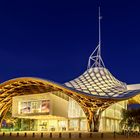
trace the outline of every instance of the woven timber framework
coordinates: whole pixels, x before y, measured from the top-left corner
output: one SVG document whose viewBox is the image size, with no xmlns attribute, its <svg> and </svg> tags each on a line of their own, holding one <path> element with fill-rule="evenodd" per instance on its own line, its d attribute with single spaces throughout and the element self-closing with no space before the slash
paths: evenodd
<svg viewBox="0 0 140 140">
<path fill-rule="evenodd" d="M 1 124 L 8 110 L 11 108 L 12 104 L 12 97 L 16 96 L 33 94 L 37 94 L 50 92 L 55 95 L 56 91 L 62 92 L 73 99 L 74 100 L 80 105 L 84 112 L 86 116 L 88 123 L 88 131 L 97 131 L 99 130 L 99 122 L 101 114 L 104 110 L 110 106 L 115 103 L 124 100 L 128 100 L 130 104 L 131 103 L 140 103 L 140 90 L 130 91 L 129 92 L 126 88 L 126 84 L 119 81 L 112 76 L 106 69 L 100 69 L 95 69 L 89 70 L 82 75 L 78 78 L 62 85 L 54 82 L 37 78 L 26 77 L 24 78 L 19 78 L 7 81 L 1 84 L 0 85 L 0 120 Z M 94 130 L 92 130 L 92 127 L 91 127 L 94 122 Z M 110 82 L 107 82 L 107 78 L 108 80 Z"/>
<path fill-rule="evenodd" d="M 93 116 L 96 112 L 98 110 L 104 110 L 116 101 L 101 99 L 99 99 L 79 94 L 63 87 L 48 81 L 40 79 L 34 78 L 16 78 L 18 79 L 11 80 L 4 83 L 0 85 L 0 115 L 1 123 L 3 119 L 7 112 L 10 108 L 12 105 L 12 97 L 22 95 L 34 94 L 50 92 L 56 91 L 60 91 L 64 93 L 78 102 L 78 103 L 81 107 L 85 113 L 86 116 L 89 123 L 88 124 L 89 131 L 91 131 L 91 124 L 93 121 Z"/>
</svg>

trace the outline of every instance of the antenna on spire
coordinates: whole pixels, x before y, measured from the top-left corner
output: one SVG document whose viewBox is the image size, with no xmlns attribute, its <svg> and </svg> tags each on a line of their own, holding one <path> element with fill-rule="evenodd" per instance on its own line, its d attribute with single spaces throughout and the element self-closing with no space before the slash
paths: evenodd
<svg viewBox="0 0 140 140">
<path fill-rule="evenodd" d="M 98 17 L 99 15 L 98 20 L 99 24 L 98 22 L 99 26 L 99 44 L 101 47 L 101 20 L 102 18 L 100 12 L 100 6 L 99 9 L 98 13 L 99 11 L 98 15 L 99 13 Z"/>
<path fill-rule="evenodd" d="M 98 25 L 99 33 L 98 31 L 99 39 L 98 45 L 92 53 L 89 58 L 87 69 L 95 67 L 105 67 L 104 63 L 101 56 L 101 22 L 102 16 L 101 18 L 100 6 L 99 8 L 98 15 L 99 13 L 98 18 L 98 23 L 99 27 Z"/>
</svg>

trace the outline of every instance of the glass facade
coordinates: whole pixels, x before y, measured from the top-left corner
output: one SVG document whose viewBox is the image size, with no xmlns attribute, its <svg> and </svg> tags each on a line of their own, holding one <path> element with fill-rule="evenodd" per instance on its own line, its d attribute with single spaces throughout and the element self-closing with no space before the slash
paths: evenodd
<svg viewBox="0 0 140 140">
<path fill-rule="evenodd" d="M 21 127 L 25 126 L 20 130 L 25 130 L 30 129 L 28 130 L 47 131 L 87 131 L 87 120 L 84 112 L 79 104 L 74 100 L 72 98 L 63 96 L 64 93 L 60 92 L 57 91 L 57 94 L 48 94 L 32 95 L 28 96 L 28 100 L 27 101 L 27 96 L 22 97 L 22 96 L 15 98 L 16 100 L 13 104 L 14 108 L 13 110 L 16 117 L 22 118 L 23 125 Z M 112 105 L 104 111 L 102 112 L 101 117 L 99 131 L 104 131 L 108 132 L 115 131 L 120 131 L 120 128 L 119 123 L 121 120 L 121 113 L 122 109 L 126 109 L 127 105 L 127 101 L 123 101 Z M 18 110 L 18 113 L 16 113 L 16 110 Z M 15 107 L 16 105 L 17 109 Z M 35 125 L 30 125 L 33 124 Z"/>
<path fill-rule="evenodd" d="M 58 131 L 58 120 L 37 120 L 38 129 L 36 130 L 41 131 Z"/>
<path fill-rule="evenodd" d="M 122 109 L 127 109 L 127 101 L 122 101 L 117 103 L 116 103 L 111 106 L 104 111 L 103 112 L 101 116 L 100 127 L 100 131 L 105 131 L 110 132 L 115 131 L 119 131 L 121 130 L 120 126 L 120 122 L 122 118 L 121 113 L 122 113 Z"/>
<path fill-rule="evenodd" d="M 19 118 L 21 118 L 22 121 L 21 130 L 26 130 L 47 131 L 87 131 L 87 122 L 85 114 L 82 109 L 76 101 L 69 97 L 64 97 L 67 96 L 63 93 L 57 91 L 56 94 L 42 94 L 25 96 L 14 97 L 13 106 L 14 106 L 13 111 L 13 116 Z M 31 120 L 33 120 L 35 125 L 31 125 Z M 28 96 L 28 100 L 27 101 L 27 96 Z M 17 106 L 17 108 L 14 107 Z M 62 95 L 64 94 L 65 96 Z"/>
<path fill-rule="evenodd" d="M 86 117 L 82 109 L 77 102 L 70 98 L 69 97 L 68 110 L 68 116 L 69 118 L 73 118 L 84 117 L 85 118 Z"/>
</svg>

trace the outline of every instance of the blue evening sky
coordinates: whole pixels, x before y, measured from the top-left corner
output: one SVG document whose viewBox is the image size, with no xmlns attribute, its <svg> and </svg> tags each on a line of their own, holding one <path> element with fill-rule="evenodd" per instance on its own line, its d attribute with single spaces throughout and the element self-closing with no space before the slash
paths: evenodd
<svg viewBox="0 0 140 140">
<path fill-rule="evenodd" d="M 0 66 L 0 83 L 13 78 L 26 76 L 37 77 L 51 80 L 62 83 L 70 80 L 80 75 L 86 70 L 89 56 L 98 44 L 98 6 L 101 5 L 102 21 L 102 55 L 105 65 L 116 78 L 127 83 L 140 83 L 140 1 L 138 0 L 90 0 L 30 0 L 26 1 L 16 0 L 5 0 L 0 2 Z"/>
</svg>

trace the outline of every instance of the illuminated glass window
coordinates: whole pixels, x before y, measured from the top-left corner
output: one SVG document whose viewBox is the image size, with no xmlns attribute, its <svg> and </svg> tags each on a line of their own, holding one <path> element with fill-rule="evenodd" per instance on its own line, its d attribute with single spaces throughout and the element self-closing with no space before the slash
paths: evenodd
<svg viewBox="0 0 140 140">
<path fill-rule="evenodd" d="M 82 119 L 80 122 L 80 130 L 84 130 L 82 131 L 87 130 L 87 123 L 86 119 Z"/>
<path fill-rule="evenodd" d="M 78 126 L 79 128 L 78 124 L 78 120 L 70 120 L 69 123 L 69 129 L 72 130 L 78 130 Z"/>
<path fill-rule="evenodd" d="M 68 117 L 71 118 L 84 117 L 85 117 L 85 115 L 82 109 L 77 102 L 70 98 L 69 97 L 68 110 Z M 82 113 L 81 114 L 81 112 L 82 112 Z"/>
</svg>

